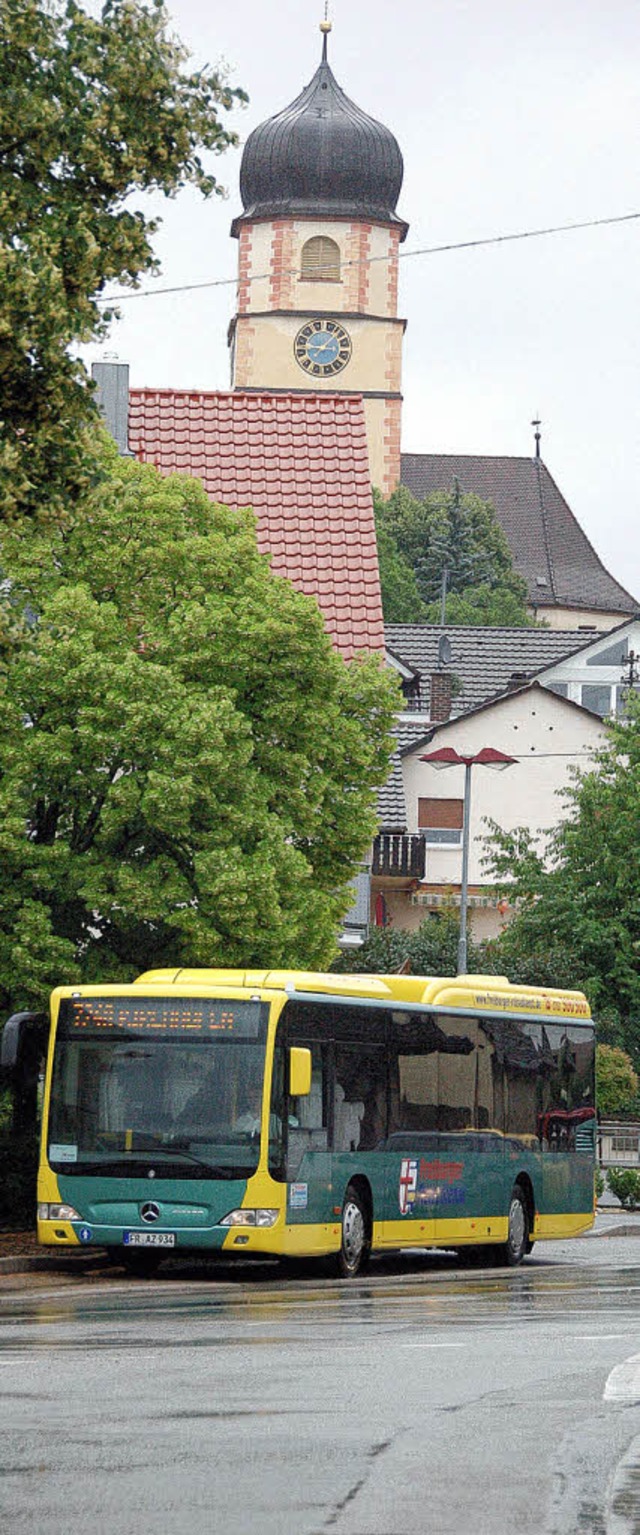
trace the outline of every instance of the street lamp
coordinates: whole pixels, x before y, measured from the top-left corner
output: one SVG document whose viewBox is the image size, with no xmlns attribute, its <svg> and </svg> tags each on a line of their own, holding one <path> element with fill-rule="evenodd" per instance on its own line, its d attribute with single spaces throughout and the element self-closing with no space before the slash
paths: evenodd
<svg viewBox="0 0 640 1535">
<path fill-rule="evenodd" d="M 420 759 L 439 769 L 464 765 L 465 772 L 461 891 L 460 906 L 460 928 L 458 948 L 458 974 L 465 974 L 467 967 L 467 922 L 469 839 L 471 784 L 471 771 L 473 766 L 485 766 L 501 771 L 514 764 L 516 759 L 492 747 L 485 747 L 473 755 L 461 755 L 453 747 L 444 747 L 422 755 Z"/>
</svg>

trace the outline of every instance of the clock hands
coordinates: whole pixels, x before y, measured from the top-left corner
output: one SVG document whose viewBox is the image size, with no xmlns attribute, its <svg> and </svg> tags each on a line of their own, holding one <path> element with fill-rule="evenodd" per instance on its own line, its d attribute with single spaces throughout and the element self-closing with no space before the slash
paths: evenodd
<svg viewBox="0 0 640 1535">
<path fill-rule="evenodd" d="M 330 348 L 334 348 L 339 349 L 339 344 L 337 338 L 330 334 L 327 339 L 318 345 L 315 341 L 310 344 L 310 349 L 317 355 L 323 352 Z"/>
<path fill-rule="evenodd" d="M 307 372 L 319 376 L 337 372 L 346 366 L 351 357 L 351 343 L 347 332 L 334 321 L 328 329 L 323 325 L 311 322 L 299 331 L 294 341 L 294 351 L 297 363 Z"/>
</svg>

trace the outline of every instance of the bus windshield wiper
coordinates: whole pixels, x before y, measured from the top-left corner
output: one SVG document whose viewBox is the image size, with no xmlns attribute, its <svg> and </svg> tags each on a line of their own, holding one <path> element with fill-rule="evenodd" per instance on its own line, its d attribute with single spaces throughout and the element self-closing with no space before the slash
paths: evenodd
<svg viewBox="0 0 640 1535">
<path fill-rule="evenodd" d="M 165 1158 L 170 1162 L 178 1159 L 186 1161 L 191 1165 L 201 1168 L 207 1175 L 225 1179 L 251 1176 L 255 1168 L 244 1166 L 214 1165 L 194 1155 L 184 1147 L 173 1144 L 169 1146 L 161 1146 L 150 1149 L 148 1153 L 150 1163 L 158 1157 Z"/>
<path fill-rule="evenodd" d="M 80 1159 L 71 1166 L 71 1176 L 148 1177 L 150 1169 L 157 1168 L 159 1176 L 178 1176 L 183 1169 L 185 1177 L 196 1172 L 209 1179 L 234 1180 L 250 1177 L 255 1171 L 255 1166 L 214 1164 L 197 1157 L 183 1149 L 156 1148 L 143 1151 L 121 1152 L 96 1160 L 92 1158 Z"/>
</svg>

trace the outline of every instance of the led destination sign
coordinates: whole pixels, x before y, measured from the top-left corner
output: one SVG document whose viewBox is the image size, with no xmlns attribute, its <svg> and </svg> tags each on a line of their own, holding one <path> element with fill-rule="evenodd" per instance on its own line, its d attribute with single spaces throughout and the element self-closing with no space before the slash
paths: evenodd
<svg viewBox="0 0 640 1535">
<path fill-rule="evenodd" d="M 260 1033 L 261 1003 L 253 1000 L 237 1001 L 221 999 L 98 997 L 65 998 L 60 1006 L 59 1035 L 66 1038 L 91 1037 L 106 1037 L 115 1035 L 169 1038 L 209 1039 L 223 1035 L 256 1039 Z"/>
</svg>

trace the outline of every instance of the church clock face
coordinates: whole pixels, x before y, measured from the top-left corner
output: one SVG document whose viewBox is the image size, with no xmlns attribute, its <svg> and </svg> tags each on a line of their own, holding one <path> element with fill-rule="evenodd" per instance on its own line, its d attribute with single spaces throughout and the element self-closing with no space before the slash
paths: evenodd
<svg viewBox="0 0 640 1535">
<path fill-rule="evenodd" d="M 294 341 L 294 353 L 299 366 L 311 377 L 329 377 L 342 371 L 350 361 L 352 350 L 351 338 L 343 326 L 336 321 L 331 319 L 310 321 L 299 330 Z"/>
</svg>

